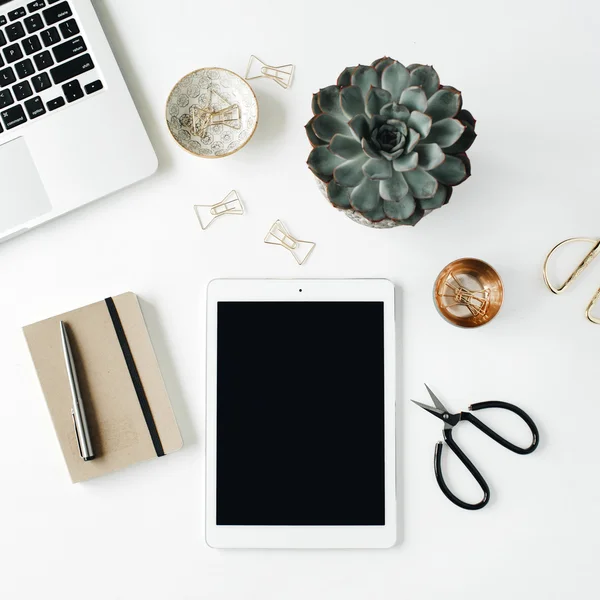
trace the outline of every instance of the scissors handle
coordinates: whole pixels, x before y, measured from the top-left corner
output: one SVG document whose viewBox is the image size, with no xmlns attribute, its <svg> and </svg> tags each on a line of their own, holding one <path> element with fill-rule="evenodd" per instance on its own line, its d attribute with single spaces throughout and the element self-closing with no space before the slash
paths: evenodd
<svg viewBox="0 0 600 600">
<path fill-rule="evenodd" d="M 472 411 L 475 411 L 490 408 L 498 408 L 507 410 L 516 414 L 526 423 L 530 430 L 532 435 L 532 442 L 530 446 L 523 448 L 510 442 L 498 434 L 469 412 L 461 413 L 461 420 L 467 420 L 484 433 L 501 445 L 515 453 L 523 455 L 533 452 L 537 447 L 539 443 L 539 433 L 537 427 L 532 419 L 520 408 L 512 404 L 500 401 L 488 401 L 473 404 L 468 408 Z"/>
<path fill-rule="evenodd" d="M 453 439 L 451 427 L 443 430 L 444 440 L 477 482 L 483 491 L 483 497 L 481 501 L 473 504 L 465 502 L 454 495 L 445 482 L 442 471 L 441 463 L 443 442 L 437 442 L 434 457 L 434 471 L 439 487 L 449 500 L 461 508 L 469 510 L 477 510 L 482 508 L 488 503 L 490 494 L 489 487 L 483 477 L 471 461 Z M 498 434 L 469 412 L 461 413 L 461 420 L 468 421 L 499 444 L 515 453 L 524 455 L 533 452 L 539 444 L 539 432 L 533 420 L 520 408 L 512 404 L 500 401 L 489 401 L 472 404 L 468 409 L 475 411 L 490 408 L 501 408 L 517 414 L 528 426 L 532 434 L 532 442 L 529 447 L 523 448 L 510 442 Z"/>
<path fill-rule="evenodd" d="M 490 495 L 489 487 L 483 477 L 474 465 L 453 439 L 451 429 L 443 429 L 444 440 L 459 459 L 468 470 L 480 486 L 483 492 L 483 497 L 480 502 L 473 504 L 465 502 L 454 495 L 445 482 L 442 472 L 441 462 L 442 456 L 443 442 L 437 442 L 434 457 L 434 470 L 436 479 L 441 490 L 448 499 L 456 505 L 467 510 L 477 510 L 482 508 L 488 503 Z"/>
</svg>

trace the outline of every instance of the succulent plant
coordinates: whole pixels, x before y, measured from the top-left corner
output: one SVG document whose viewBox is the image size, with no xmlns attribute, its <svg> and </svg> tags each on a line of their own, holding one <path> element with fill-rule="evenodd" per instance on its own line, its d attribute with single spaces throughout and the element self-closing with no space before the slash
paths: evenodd
<svg viewBox="0 0 600 600">
<path fill-rule="evenodd" d="M 465 153 L 476 138 L 475 120 L 469 111 L 463 110 L 461 92 L 451 86 L 441 86 L 438 75 L 432 66 L 414 64 L 406 67 L 392 58 L 384 57 L 367 66 L 348 67 L 340 75 L 336 84 L 323 88 L 313 96 L 312 108 L 314 115 L 306 126 L 306 132 L 313 148 L 307 160 L 308 167 L 322 183 L 321 187 L 331 203 L 358 221 L 376 227 L 389 227 L 397 225 L 415 225 L 424 215 L 448 202 L 454 187 L 470 177 L 470 161 Z"/>
</svg>

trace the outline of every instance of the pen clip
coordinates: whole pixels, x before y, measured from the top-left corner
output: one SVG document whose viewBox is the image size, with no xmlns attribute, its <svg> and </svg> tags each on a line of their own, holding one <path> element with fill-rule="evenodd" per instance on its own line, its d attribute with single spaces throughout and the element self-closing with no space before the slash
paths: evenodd
<svg viewBox="0 0 600 600">
<path fill-rule="evenodd" d="M 79 452 L 81 458 L 84 458 L 83 455 L 80 439 L 79 435 L 79 431 L 76 422 L 75 417 L 75 413 L 74 409 L 71 409 L 71 414 L 75 433 L 75 437 L 76 439 Z"/>
</svg>

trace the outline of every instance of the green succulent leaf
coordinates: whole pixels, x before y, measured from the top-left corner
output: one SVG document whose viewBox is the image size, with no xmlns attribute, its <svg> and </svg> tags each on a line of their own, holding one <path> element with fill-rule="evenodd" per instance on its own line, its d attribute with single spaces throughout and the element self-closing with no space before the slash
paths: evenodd
<svg viewBox="0 0 600 600">
<path fill-rule="evenodd" d="M 400 145 L 395 147 L 391 152 L 381 151 L 380 154 L 390 162 L 401 156 L 404 152 L 404 148 Z"/>
<path fill-rule="evenodd" d="M 438 74 L 432 66 L 418 65 L 411 65 L 409 68 L 410 74 L 409 85 L 421 87 L 424 91 L 427 97 L 431 97 L 438 89 L 440 85 L 440 82 Z"/>
<path fill-rule="evenodd" d="M 428 143 L 436 143 L 442 148 L 446 148 L 451 146 L 457 142 L 464 132 L 466 127 L 458 120 L 450 118 L 445 118 L 433 124 L 429 135 L 427 139 Z"/>
<path fill-rule="evenodd" d="M 476 121 L 472 114 L 467 110 L 463 109 L 459 111 L 459 112 L 456 116 L 457 119 L 466 124 L 470 124 L 475 129 Z"/>
<path fill-rule="evenodd" d="M 343 162 L 333 169 L 333 177 L 338 184 L 345 187 L 355 187 L 364 179 L 364 175 L 361 168 L 368 158 L 364 155 L 363 155 L 351 160 Z M 341 160 L 337 157 L 334 157 L 338 160 Z"/>
<path fill-rule="evenodd" d="M 408 185 L 402 173 L 395 171 L 394 170 L 390 179 L 382 180 L 379 184 L 379 193 L 382 199 L 386 201 L 400 201 L 409 191 Z"/>
<path fill-rule="evenodd" d="M 395 61 L 386 67 L 381 73 L 382 87 L 390 93 L 393 100 L 397 102 L 400 98 L 402 93 L 408 85 L 410 75 L 408 71 L 401 63 Z"/>
<path fill-rule="evenodd" d="M 334 135 L 339 134 L 348 134 L 349 132 L 347 124 L 343 121 L 331 115 L 323 113 L 315 117 L 312 126 L 314 131 L 319 138 L 326 141 L 331 141 Z"/>
<path fill-rule="evenodd" d="M 310 142 L 313 147 L 324 145 L 328 143 L 322 140 L 315 134 L 312 126 L 314 118 L 305 125 L 306 134 Z"/>
<path fill-rule="evenodd" d="M 419 202 L 422 208 L 426 210 L 431 210 L 439 208 L 448 202 L 453 189 L 439 183 L 438 188 L 436 194 L 432 198 L 419 200 Z"/>
<path fill-rule="evenodd" d="M 404 176 L 408 184 L 410 191 L 414 197 L 420 199 L 433 197 L 437 191 L 438 187 L 438 181 L 431 174 L 418 167 L 416 169 L 403 173 Z"/>
<path fill-rule="evenodd" d="M 318 93 L 314 93 L 312 96 L 312 110 L 314 115 L 316 115 L 321 114 L 322 110 L 321 109 L 318 102 Z"/>
<path fill-rule="evenodd" d="M 329 148 L 332 153 L 344 159 L 352 159 L 362 154 L 363 152 L 361 144 L 352 137 L 339 134 L 335 134 L 329 145 Z"/>
<path fill-rule="evenodd" d="M 351 188 L 343 187 L 339 185 L 332 179 L 327 186 L 327 194 L 328 198 L 333 205 L 339 208 L 346 208 L 350 207 L 350 192 Z"/>
<path fill-rule="evenodd" d="M 311 170 L 318 178 L 327 183 L 330 181 L 335 169 L 343 162 L 340 158 L 332 154 L 326 146 L 318 146 L 313 149 L 309 155 L 307 162 L 308 165 Z"/>
<path fill-rule="evenodd" d="M 385 212 L 384 214 L 382 203 L 380 202 L 378 206 L 372 211 L 363 212 L 362 215 L 372 222 L 380 222 L 386 218 Z"/>
<path fill-rule="evenodd" d="M 409 120 L 410 115 L 410 111 L 406 107 L 396 102 L 391 103 L 387 104 L 381 108 L 380 114 L 385 117 L 400 120 L 405 122 Z"/>
<path fill-rule="evenodd" d="M 371 142 L 367 138 L 363 138 L 361 142 L 361 146 L 365 154 L 372 158 L 379 158 L 380 154 L 376 151 Z"/>
<path fill-rule="evenodd" d="M 368 116 L 379 115 L 383 106 L 390 103 L 392 98 L 390 92 L 378 87 L 372 87 L 367 94 L 365 103 Z"/>
<path fill-rule="evenodd" d="M 389 57 L 383 57 L 371 63 L 371 66 L 375 68 L 380 76 L 382 72 L 387 66 L 397 61 Z"/>
<path fill-rule="evenodd" d="M 360 65 L 354 72 L 352 75 L 351 81 L 352 85 L 357 85 L 361 90 L 364 98 L 372 86 L 375 87 L 379 85 L 379 76 L 377 72 L 373 67 Z"/>
<path fill-rule="evenodd" d="M 342 110 L 348 119 L 352 119 L 354 116 L 365 113 L 365 102 L 361 90 L 358 86 L 350 86 L 352 85 L 342 88 L 340 95 L 340 102 Z"/>
<path fill-rule="evenodd" d="M 456 116 L 462 106 L 462 99 L 461 92 L 454 88 L 449 86 L 444 86 L 436 92 L 429 98 L 426 113 L 431 117 L 434 122 L 447 118 L 451 118 Z"/>
<path fill-rule="evenodd" d="M 413 170 L 418 167 L 418 156 L 416 152 L 412 152 L 412 153 L 401 156 L 397 158 L 393 161 L 393 169 L 398 172 L 401 172 Z"/>
<path fill-rule="evenodd" d="M 405 150 L 405 154 L 411 153 L 421 138 L 420 134 L 413 129 L 411 127 L 408 131 L 408 135 Z"/>
<path fill-rule="evenodd" d="M 425 213 L 421 207 L 417 206 L 416 210 L 410 218 L 401 221 L 402 225 L 413 226 L 421 220 L 425 214 Z"/>
<path fill-rule="evenodd" d="M 456 143 L 449 147 L 444 150 L 448 154 L 454 154 L 463 153 L 467 151 L 471 146 L 475 140 L 477 136 L 474 126 L 467 122 L 462 121 L 465 126 L 465 131 Z"/>
<path fill-rule="evenodd" d="M 383 115 L 374 115 L 369 119 L 370 133 L 374 130 L 380 127 L 387 122 L 388 118 L 381 116 Z"/>
<path fill-rule="evenodd" d="M 322 111 L 337 117 L 342 117 L 343 115 L 340 103 L 340 90 L 338 86 L 333 85 L 325 88 L 321 89 L 317 95 L 317 101 Z"/>
<path fill-rule="evenodd" d="M 358 114 L 347 123 L 355 136 L 359 141 L 363 139 L 368 137 L 371 130 L 369 122 L 365 114 Z"/>
<path fill-rule="evenodd" d="M 352 206 L 357 210 L 361 212 L 366 212 L 374 210 L 380 204 L 381 200 L 379 194 L 379 182 L 364 178 L 352 191 L 350 195 L 350 201 Z"/>
<path fill-rule="evenodd" d="M 348 67 L 343 70 L 338 77 L 337 81 L 337 85 L 341 87 L 350 85 L 353 72 L 359 67 L 355 66 L 353 67 Z"/>
<path fill-rule="evenodd" d="M 470 176 L 470 164 L 466 155 L 452 156 L 447 154 L 445 162 L 431 171 L 431 174 L 442 183 L 447 185 L 454 186 L 460 184 Z"/>
<path fill-rule="evenodd" d="M 400 103 L 407 107 L 411 111 L 425 112 L 427 105 L 427 98 L 425 93 L 421 88 L 414 86 L 405 89 L 400 96 Z"/>
<path fill-rule="evenodd" d="M 433 143 L 431 144 L 421 144 L 417 146 L 416 151 L 418 155 L 418 166 L 427 171 L 429 171 L 441 165 L 444 161 L 446 156 L 441 148 L 437 144 Z"/>
<path fill-rule="evenodd" d="M 363 166 L 363 172 L 369 179 L 378 181 L 390 178 L 392 175 L 392 164 L 387 160 L 379 158 L 369 158 Z"/>
<path fill-rule="evenodd" d="M 383 205 L 383 209 L 387 217 L 396 220 L 403 220 L 411 217 L 417 207 L 415 199 L 409 192 L 399 200 L 395 201 L 388 201 L 384 200 Z"/>
<path fill-rule="evenodd" d="M 417 111 L 413 111 L 410 115 L 408 122 L 408 126 L 418 132 L 423 139 L 428 136 L 432 125 L 432 121 L 431 117 L 421 112 Z"/>
</svg>

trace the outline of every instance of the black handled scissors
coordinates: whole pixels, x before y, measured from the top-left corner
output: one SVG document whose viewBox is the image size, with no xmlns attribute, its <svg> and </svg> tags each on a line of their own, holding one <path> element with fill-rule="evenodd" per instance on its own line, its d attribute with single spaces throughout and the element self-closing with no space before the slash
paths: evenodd
<svg viewBox="0 0 600 600">
<path fill-rule="evenodd" d="M 490 492 L 489 487 L 480 473 L 454 440 L 452 436 L 452 429 L 461 421 L 468 421 L 502 446 L 518 454 L 529 454 L 537 448 L 539 441 L 539 432 L 533 420 L 520 408 L 512 404 L 499 401 L 491 401 L 476 403 L 468 407 L 468 411 L 475 411 L 490 408 L 501 408 L 517 414 L 528 426 L 532 435 L 532 442 L 529 447 L 523 448 L 513 444 L 502 437 L 469 412 L 460 412 L 456 414 L 450 413 L 426 384 L 425 386 L 434 404 L 434 408 L 412 400 L 413 402 L 444 422 L 443 434 L 444 440 L 472 475 L 483 491 L 483 498 L 480 502 L 473 504 L 462 501 L 451 492 L 444 480 L 441 467 L 441 462 L 443 442 L 439 441 L 436 445 L 434 457 L 434 471 L 439 487 L 449 500 L 461 508 L 469 510 L 475 510 L 483 508 L 489 502 Z"/>
</svg>

